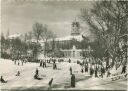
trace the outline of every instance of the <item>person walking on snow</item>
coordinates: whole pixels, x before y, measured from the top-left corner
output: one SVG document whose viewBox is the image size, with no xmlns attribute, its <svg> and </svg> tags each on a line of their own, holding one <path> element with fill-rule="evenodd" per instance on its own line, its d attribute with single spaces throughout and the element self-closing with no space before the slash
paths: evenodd
<svg viewBox="0 0 128 91">
<path fill-rule="evenodd" d="M 75 87 L 75 75 L 73 73 L 71 76 L 71 87 Z"/>
<path fill-rule="evenodd" d="M 1 83 L 6 83 L 8 82 L 4 80 L 3 77 L 2 75 L 0 79 Z"/>
<path fill-rule="evenodd" d="M 72 75 L 72 67 L 70 67 L 70 75 Z"/>
</svg>

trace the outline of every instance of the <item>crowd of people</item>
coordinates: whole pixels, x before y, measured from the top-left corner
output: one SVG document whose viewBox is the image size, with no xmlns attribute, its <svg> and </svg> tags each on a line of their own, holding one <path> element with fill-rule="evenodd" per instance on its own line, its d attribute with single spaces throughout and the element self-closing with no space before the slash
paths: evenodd
<svg viewBox="0 0 128 91">
<path fill-rule="evenodd" d="M 113 67 L 117 68 L 115 69 L 117 70 L 121 65 L 122 69 L 122 72 L 119 74 L 125 74 L 127 69 L 126 70 L 127 66 L 127 62 L 126 64 L 127 61 L 127 60 L 122 61 L 122 65 L 121 63 L 120 66 L 116 67 L 116 62 L 114 66 L 113 66 L 112 67 L 112 62 L 111 62 L 108 64 L 107 65 L 105 60 L 104 62 L 104 58 L 101 62 L 101 59 L 97 58 L 87 58 L 82 61 L 83 62 L 77 61 L 77 65 L 78 63 L 81 67 L 81 71 L 82 73 L 86 72 L 84 73 L 88 72 L 91 76 L 98 77 L 102 77 L 102 79 L 105 75 L 105 73 L 107 77 L 110 77 L 111 73 L 110 71 L 111 71 Z M 125 64 L 123 64 L 124 62 Z"/>
<path fill-rule="evenodd" d="M 111 62 L 110 64 L 106 66 L 105 61 L 101 61 L 101 60 L 97 58 L 93 58 L 93 57 L 91 58 L 86 58 L 81 61 L 77 60 L 77 64 L 81 66 L 81 73 L 88 73 L 90 76 L 99 77 L 103 78 L 105 75 L 105 73 L 107 77 L 110 77 L 111 76 L 111 72 L 109 71 L 112 69 Z M 53 70 L 55 70 L 57 69 L 57 62 L 62 62 L 66 60 L 62 59 L 64 60 L 60 59 L 62 60 L 58 59 L 58 60 L 54 58 L 52 59 L 43 59 L 39 60 L 39 66 L 45 68 L 47 68 L 47 64 L 52 64 L 53 68 L 52 66 Z M 71 85 L 69 86 L 74 87 L 75 87 L 75 83 L 76 83 L 75 81 L 76 77 L 75 79 L 75 74 L 73 74 L 74 69 L 71 66 L 69 70 L 70 71 L 71 81 Z M 38 68 L 37 67 L 34 75 L 33 78 L 37 80 L 41 80 L 44 79 L 40 77 Z M 126 64 L 124 65 L 122 65 L 122 70 L 121 74 L 126 74 L 127 67 Z M 2 75 L 0 79 L 1 83 L 7 83 L 7 82 L 3 77 Z M 49 87 L 51 87 L 53 82 L 53 78 L 51 78 L 51 79 L 48 83 Z M 16 65 L 20 65 L 19 62 L 20 62 L 18 59 L 18 63 L 16 60 L 13 60 L 15 65 L 18 64 Z M 16 75 L 14 76 L 19 76 L 21 75 L 20 71 L 17 71 Z M 66 62 L 71 63 L 74 62 L 69 58 L 70 59 Z M 24 63 L 21 64 L 28 62 L 25 60 L 20 61 Z"/>
<path fill-rule="evenodd" d="M 57 62 L 56 64 L 57 61 L 60 62 L 64 61 L 60 59 L 56 60 L 54 57 L 54 59 L 50 58 L 52 59 L 41 59 L 39 60 L 40 66 L 41 67 L 46 68 L 47 67 L 47 63 L 51 64 L 52 62 L 53 66 L 53 69 L 57 69 Z"/>
<path fill-rule="evenodd" d="M 28 61 L 28 59 L 26 58 L 21 57 L 23 58 L 12 58 L 12 61 L 14 61 L 14 64 L 20 66 L 18 65 L 22 65 L 23 67 L 24 63 L 27 63 Z"/>
</svg>

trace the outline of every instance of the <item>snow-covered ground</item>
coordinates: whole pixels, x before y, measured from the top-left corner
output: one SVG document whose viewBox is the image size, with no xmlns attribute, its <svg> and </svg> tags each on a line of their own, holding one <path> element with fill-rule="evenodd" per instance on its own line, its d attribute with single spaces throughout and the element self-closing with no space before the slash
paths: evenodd
<svg viewBox="0 0 128 91">
<path fill-rule="evenodd" d="M 81 73 L 81 66 L 75 63 L 71 63 L 65 62 L 57 63 L 58 70 L 53 70 L 52 68 L 52 64 L 47 64 L 47 68 L 39 67 L 39 63 L 27 63 L 22 66 L 15 65 L 13 64 L 15 63 L 10 60 L 8 60 L 0 59 L 0 77 L 1 75 L 9 82 L 5 83 L 1 83 L 0 85 L 2 89 L 12 89 L 25 90 L 27 91 L 27 89 L 41 89 L 45 90 L 49 89 L 48 83 L 52 77 L 53 79 L 52 89 L 113 89 L 111 90 L 116 89 L 126 90 L 127 88 L 126 79 L 119 80 L 115 81 L 108 80 L 108 78 L 95 78 L 88 75 L 88 73 Z M 76 77 L 76 87 L 74 88 L 70 88 L 70 78 L 71 78 L 69 69 L 71 66 Z M 36 68 L 40 69 L 39 70 L 39 75 L 44 79 L 40 80 L 35 80 L 33 77 L 35 73 Z M 21 73 L 21 76 L 15 76 L 17 72 L 18 71 L 22 72 Z"/>
</svg>

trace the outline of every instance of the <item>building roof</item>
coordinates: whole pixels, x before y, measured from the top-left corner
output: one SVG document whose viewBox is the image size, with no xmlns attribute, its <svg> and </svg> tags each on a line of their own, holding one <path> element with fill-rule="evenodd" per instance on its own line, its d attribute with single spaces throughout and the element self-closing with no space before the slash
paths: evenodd
<svg viewBox="0 0 128 91">
<path fill-rule="evenodd" d="M 17 38 L 21 36 L 21 34 L 14 34 L 7 37 L 10 39 L 12 39 Z"/>
<path fill-rule="evenodd" d="M 64 41 L 68 40 L 75 39 L 78 41 L 82 41 L 83 40 L 82 35 L 77 35 L 73 36 L 71 35 L 69 36 L 57 38 L 54 40 L 59 41 Z"/>
</svg>

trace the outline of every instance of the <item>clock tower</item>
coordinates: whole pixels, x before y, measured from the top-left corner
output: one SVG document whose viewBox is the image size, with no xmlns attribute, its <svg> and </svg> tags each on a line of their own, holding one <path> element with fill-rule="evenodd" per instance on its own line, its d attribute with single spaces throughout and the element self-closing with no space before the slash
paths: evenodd
<svg viewBox="0 0 128 91">
<path fill-rule="evenodd" d="M 77 23 L 76 19 L 73 23 L 72 21 L 72 26 L 71 35 L 76 36 L 74 35 L 79 35 L 80 33 L 80 25 L 78 21 Z"/>
</svg>

